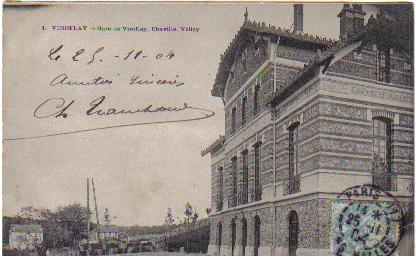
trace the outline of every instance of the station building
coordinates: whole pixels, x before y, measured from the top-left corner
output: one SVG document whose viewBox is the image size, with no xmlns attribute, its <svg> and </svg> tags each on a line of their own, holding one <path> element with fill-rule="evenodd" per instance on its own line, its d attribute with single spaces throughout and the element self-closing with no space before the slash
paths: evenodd
<svg viewBox="0 0 416 256">
<path fill-rule="evenodd" d="M 344 189 L 361 184 L 373 184 L 389 192 L 406 207 L 411 207 L 413 190 L 414 131 L 413 50 L 412 36 L 406 21 L 391 19 L 383 9 L 375 16 L 367 17 L 360 4 L 345 4 L 338 16 L 340 21 L 340 37 L 337 41 L 303 33 L 303 6 L 296 4 L 294 8 L 294 29 L 286 29 L 248 20 L 247 10 L 243 24 L 221 58 L 211 96 L 222 98 L 224 103 L 225 119 L 225 133 L 203 151 L 202 155 L 210 154 L 212 161 L 212 211 L 210 215 L 210 241 L 208 255 L 331 255 L 331 203 Z"/>
</svg>

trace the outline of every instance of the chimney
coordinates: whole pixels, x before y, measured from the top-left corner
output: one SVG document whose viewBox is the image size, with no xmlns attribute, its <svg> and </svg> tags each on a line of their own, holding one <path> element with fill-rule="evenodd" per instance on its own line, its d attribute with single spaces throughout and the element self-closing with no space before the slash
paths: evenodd
<svg viewBox="0 0 416 256">
<path fill-rule="evenodd" d="M 350 4 L 344 4 L 343 8 L 337 17 L 341 18 L 340 19 L 340 40 L 344 41 L 353 36 L 359 34 L 362 30 L 364 26 L 364 17 L 366 14 L 362 9 L 362 4 L 352 4 L 352 8 Z"/>
<path fill-rule="evenodd" d="M 352 4 L 354 10 L 363 11 L 362 8 L 362 4 Z"/>
<path fill-rule="evenodd" d="M 294 4 L 294 32 L 303 32 L 303 4 Z"/>
</svg>

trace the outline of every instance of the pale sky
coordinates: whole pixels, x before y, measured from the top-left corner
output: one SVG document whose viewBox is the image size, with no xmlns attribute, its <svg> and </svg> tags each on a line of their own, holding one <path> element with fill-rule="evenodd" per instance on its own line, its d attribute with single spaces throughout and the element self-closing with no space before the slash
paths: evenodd
<svg viewBox="0 0 416 256">
<path fill-rule="evenodd" d="M 217 113 L 213 117 L 197 121 L 126 127 L 42 138 L 8 141 L 3 141 L 3 215 L 14 215 L 24 206 L 44 207 L 52 209 L 75 202 L 86 204 L 86 177 L 93 177 L 96 184 L 97 200 L 100 216 L 104 214 L 104 207 L 117 218 L 113 223 L 121 225 L 151 225 L 163 223 L 168 207 L 172 207 L 174 215 L 182 217 L 185 203 L 189 201 L 202 216 L 206 217 L 205 208 L 210 207 L 210 193 L 211 173 L 209 156 L 201 157 L 200 152 L 224 132 L 224 117 L 222 100 L 210 95 L 220 57 L 242 24 L 246 4 L 110 4 L 74 6 L 57 6 L 16 10 L 7 7 L 4 12 L 4 39 L 3 108 L 4 138 L 29 137 L 106 126 L 148 121 L 172 120 L 183 117 L 181 113 L 169 113 L 158 116 L 139 114 L 123 117 L 86 117 L 84 113 L 90 101 L 102 95 L 107 97 L 107 107 L 143 107 L 149 104 L 180 105 L 185 102 L 192 106 L 211 110 Z M 342 8 L 342 4 L 327 4 L 308 4 L 304 6 L 304 31 L 335 39 L 339 37 L 339 21 L 336 16 Z M 293 16 L 293 7 L 289 4 L 248 4 L 249 19 L 287 28 L 291 27 Z M 63 97 L 66 101 L 75 100 L 68 119 L 54 118 L 36 119 L 33 115 L 33 110 L 48 98 Z M 117 27 L 126 25 L 133 27 L 198 27 L 199 32 L 100 32 L 88 29 L 99 26 Z M 149 77 L 152 73 L 166 79 L 178 76 L 185 84 L 177 88 L 128 86 L 131 76 Z M 74 80 L 90 80 L 100 75 L 115 81 L 109 86 L 56 86 L 52 88 L 49 84 L 52 78 L 64 72 Z M 149 57 L 161 52 L 175 51 L 175 58 L 170 62 L 143 59 L 137 62 L 114 59 L 113 55 L 125 56 L 131 49 L 142 49 Z M 77 63 L 71 61 L 72 54 L 83 47 L 90 55 L 101 46 L 105 47 L 103 62 L 86 65 L 87 56 Z M 50 49 L 64 44 L 62 62 L 56 63 L 47 58 Z M 53 25 L 88 26 L 87 31 L 51 31 Z M 195 111 L 186 117 L 200 114 Z M 50 29 L 42 32 L 42 25 Z"/>
</svg>

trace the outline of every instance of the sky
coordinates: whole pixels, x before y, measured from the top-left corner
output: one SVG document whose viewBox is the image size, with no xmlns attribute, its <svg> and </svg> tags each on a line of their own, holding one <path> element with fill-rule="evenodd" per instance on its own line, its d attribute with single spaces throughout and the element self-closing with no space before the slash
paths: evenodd
<svg viewBox="0 0 416 256">
<path fill-rule="evenodd" d="M 174 216 L 182 218 L 186 202 L 190 202 L 202 217 L 206 217 L 205 209 L 210 207 L 211 168 L 209 155 L 201 158 L 201 152 L 224 132 L 223 104 L 220 98 L 212 97 L 210 93 L 222 54 L 242 24 L 244 11 L 248 7 L 249 19 L 289 28 L 293 22 L 293 6 L 288 4 L 108 4 L 64 5 L 22 9 L 8 8 L 4 11 L 3 134 L 4 138 L 3 147 L 3 215 L 16 215 L 22 207 L 31 206 L 53 209 L 76 202 L 86 205 L 86 177 L 94 178 L 99 215 L 103 217 L 105 207 L 116 218 L 113 223 L 119 225 L 154 225 L 163 224 L 168 207 L 172 208 Z M 212 117 L 190 122 L 176 122 L 106 129 L 56 136 L 16 140 L 6 140 L 12 138 L 21 138 L 136 123 L 198 118 L 209 112 L 190 109 L 176 113 L 139 114 L 120 116 L 87 116 L 85 112 L 91 102 L 101 96 L 106 96 L 105 106 L 129 109 L 151 105 L 183 106 L 184 101 L 190 106 L 216 112 Z M 326 4 L 304 4 L 304 31 L 334 39 L 339 37 L 339 21 L 336 16 L 342 8 L 342 4 Z M 34 110 L 48 99 L 63 98 L 67 104 L 74 100 L 67 112 L 68 117 L 34 118 Z M 199 32 L 132 32 L 91 30 L 99 26 L 114 28 L 126 26 L 146 28 L 157 27 L 197 27 Z M 178 79 L 185 83 L 180 86 L 130 86 L 131 77 L 138 75 L 144 79 L 153 75 L 165 79 Z M 61 74 L 65 74 L 74 81 L 88 81 L 99 76 L 114 81 L 111 85 L 91 85 L 85 86 L 63 85 L 51 86 L 51 80 Z M 140 49 L 148 58 L 123 60 L 115 55 L 125 56 L 133 49 L 137 53 Z M 81 27 L 87 25 L 87 30 L 56 31 L 51 27 L 60 25 Z M 51 49 L 56 48 L 63 45 L 58 62 L 47 57 Z M 175 52 L 172 59 L 163 58 L 156 60 L 155 56 L 159 53 L 166 55 L 169 51 Z M 78 62 L 72 61 L 72 56 L 80 49 L 85 49 Z M 86 64 L 100 47 L 104 47 L 90 65 Z M 59 104 L 58 100 L 48 105 L 48 112 Z"/>
</svg>

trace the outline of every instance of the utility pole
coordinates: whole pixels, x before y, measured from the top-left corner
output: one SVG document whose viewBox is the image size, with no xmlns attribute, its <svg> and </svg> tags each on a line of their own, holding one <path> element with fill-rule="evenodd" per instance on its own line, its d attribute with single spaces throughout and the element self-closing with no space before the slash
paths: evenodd
<svg viewBox="0 0 416 256">
<path fill-rule="evenodd" d="M 99 239 L 100 239 L 99 232 L 99 222 L 98 211 L 96 198 L 95 185 L 92 177 L 91 181 L 92 180 L 93 193 L 95 206 L 96 218 L 96 224 L 97 222 L 96 230 L 98 238 Z"/>
<path fill-rule="evenodd" d="M 90 231 L 90 213 L 89 196 L 89 178 L 87 178 L 87 243 L 86 254 L 89 255 L 89 247 Z"/>
</svg>

